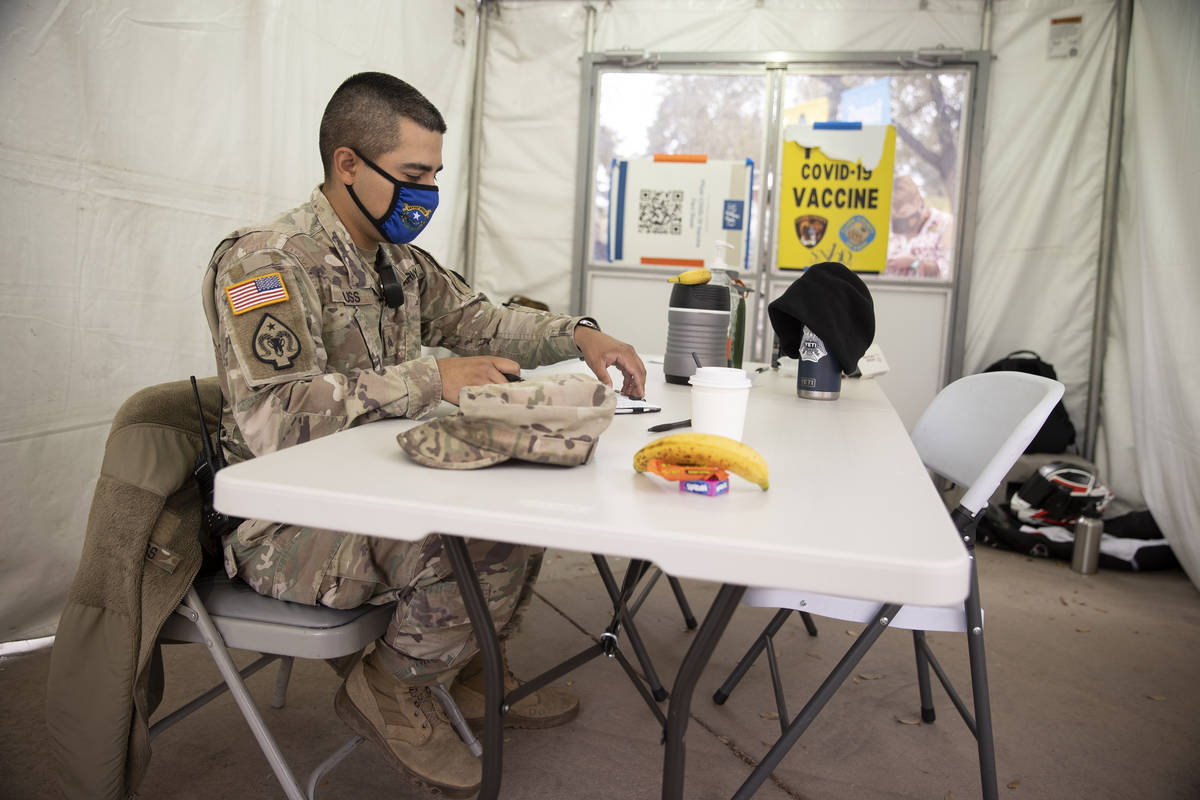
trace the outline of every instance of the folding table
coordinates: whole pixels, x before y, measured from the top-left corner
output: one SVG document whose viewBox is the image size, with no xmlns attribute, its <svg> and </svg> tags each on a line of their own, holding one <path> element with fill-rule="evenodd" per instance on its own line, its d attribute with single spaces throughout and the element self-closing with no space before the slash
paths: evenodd
<svg viewBox="0 0 1200 800">
<path fill-rule="evenodd" d="M 662 413 L 616 416 L 587 465 L 563 468 L 513 461 L 475 471 L 435 470 L 415 464 L 397 445 L 395 435 L 418 422 L 400 419 L 375 422 L 226 468 L 217 474 L 215 504 L 224 513 L 406 540 L 441 533 L 479 639 L 488 699 L 483 738 L 484 753 L 482 798 L 496 798 L 500 787 L 502 672 L 495 632 L 467 558 L 463 537 L 623 556 L 655 563 L 668 575 L 723 583 L 674 679 L 667 716 L 662 797 L 678 800 L 683 794 L 684 736 L 694 686 L 747 585 L 816 591 L 907 604 L 950 605 L 963 601 L 968 589 L 969 560 L 902 424 L 877 381 L 845 380 L 838 401 L 807 400 L 796 397 L 794 361 L 776 370 L 750 371 L 754 380 L 743 440 L 763 454 L 769 466 L 771 487 L 767 492 L 735 476 L 729 494 L 711 497 L 682 493 L 675 484 L 632 470 L 633 453 L 654 437 L 647 426 L 690 417 L 689 388 L 665 383 L 660 362 L 648 357 L 647 399 L 662 406 Z M 582 361 L 570 361 L 534 372 L 588 371 Z"/>
</svg>

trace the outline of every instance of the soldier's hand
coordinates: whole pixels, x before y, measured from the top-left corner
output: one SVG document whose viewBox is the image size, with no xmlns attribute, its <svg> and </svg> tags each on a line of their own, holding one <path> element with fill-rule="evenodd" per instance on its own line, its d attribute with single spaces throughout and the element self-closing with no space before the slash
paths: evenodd
<svg viewBox="0 0 1200 800">
<path fill-rule="evenodd" d="M 616 366 L 623 376 L 623 383 L 620 393 L 637 400 L 644 397 L 646 369 L 633 347 L 593 328 L 580 325 L 575 327 L 574 340 L 585 361 L 601 382 L 608 386 L 613 386 L 607 367 Z"/>
<path fill-rule="evenodd" d="M 508 382 L 505 373 L 519 376 L 520 368 L 518 363 L 506 358 L 490 356 L 479 356 L 475 357 L 451 357 L 437 360 L 442 383 L 442 395 L 445 400 L 457 406 L 459 390 L 465 386 L 469 386 Z"/>
</svg>

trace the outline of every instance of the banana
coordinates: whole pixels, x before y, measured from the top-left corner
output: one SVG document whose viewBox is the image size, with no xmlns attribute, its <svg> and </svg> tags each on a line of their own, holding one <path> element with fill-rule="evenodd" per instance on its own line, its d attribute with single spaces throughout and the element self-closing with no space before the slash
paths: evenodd
<svg viewBox="0 0 1200 800">
<path fill-rule="evenodd" d="M 766 490 L 769 486 L 767 464 L 758 452 L 741 442 L 720 435 L 689 432 L 666 435 L 649 443 L 635 454 L 633 462 L 634 469 L 639 472 L 647 471 L 651 459 L 659 459 L 665 463 L 685 466 L 708 465 L 722 468 L 739 475 Z"/>
<path fill-rule="evenodd" d="M 709 282 L 712 278 L 712 274 L 710 270 L 706 268 L 696 268 L 681 273 L 668 279 L 669 282 L 690 285 L 704 284 Z"/>
</svg>

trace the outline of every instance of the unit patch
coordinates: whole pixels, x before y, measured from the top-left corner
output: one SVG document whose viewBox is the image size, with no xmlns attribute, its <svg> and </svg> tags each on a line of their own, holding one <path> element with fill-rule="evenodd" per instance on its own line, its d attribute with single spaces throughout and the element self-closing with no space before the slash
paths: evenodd
<svg viewBox="0 0 1200 800">
<path fill-rule="evenodd" d="M 277 371 L 290 367 L 302 348 L 294 332 L 271 314 L 264 314 L 254 334 L 254 354 L 260 361 L 272 365 Z"/>
<path fill-rule="evenodd" d="M 254 309 L 273 304 L 287 301 L 289 296 L 279 271 L 233 284 L 225 289 L 233 315 L 239 315 Z"/>
</svg>

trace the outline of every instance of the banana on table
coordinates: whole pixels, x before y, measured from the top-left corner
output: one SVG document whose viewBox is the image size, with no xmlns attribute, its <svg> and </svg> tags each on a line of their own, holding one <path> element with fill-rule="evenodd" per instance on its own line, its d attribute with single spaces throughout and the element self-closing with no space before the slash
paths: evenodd
<svg viewBox="0 0 1200 800">
<path fill-rule="evenodd" d="M 634 470 L 644 472 L 651 468 L 651 460 L 658 460 L 661 464 L 682 466 L 716 467 L 736 474 L 766 490 L 769 486 L 767 465 L 764 458 L 756 450 L 741 442 L 721 435 L 690 432 L 684 432 L 661 437 L 647 444 L 635 454 L 633 462 Z"/>
</svg>

